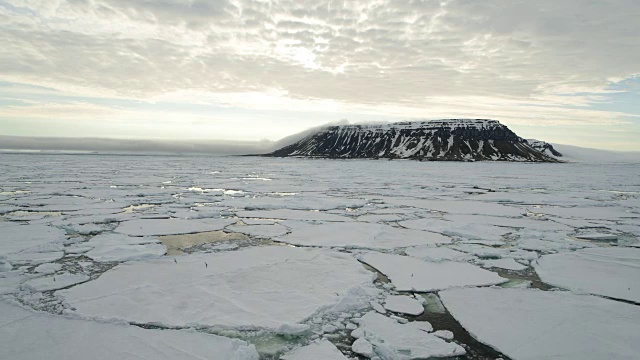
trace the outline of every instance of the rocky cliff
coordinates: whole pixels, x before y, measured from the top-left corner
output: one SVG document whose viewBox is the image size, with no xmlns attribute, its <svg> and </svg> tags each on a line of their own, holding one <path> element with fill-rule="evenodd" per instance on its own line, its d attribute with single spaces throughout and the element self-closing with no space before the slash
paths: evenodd
<svg viewBox="0 0 640 360">
<path fill-rule="evenodd" d="M 367 158 L 412 159 L 430 161 L 478 161 L 482 160 L 540 162 L 559 162 L 555 158 L 535 148 L 527 141 L 496 120 L 472 119 L 451 119 L 447 120 L 412 122 L 406 122 L 378 125 L 348 125 L 327 127 L 296 142 L 266 155 L 276 157 L 313 157 L 346 159 L 351 158 Z"/>
</svg>

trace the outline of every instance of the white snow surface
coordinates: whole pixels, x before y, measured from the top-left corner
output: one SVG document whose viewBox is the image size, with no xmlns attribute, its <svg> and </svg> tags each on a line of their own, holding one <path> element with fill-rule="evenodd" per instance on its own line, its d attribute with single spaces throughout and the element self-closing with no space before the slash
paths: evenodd
<svg viewBox="0 0 640 360">
<path fill-rule="evenodd" d="M 61 289 L 84 282 L 89 281 L 89 276 L 82 274 L 73 274 L 66 272 L 61 274 L 45 276 L 29 280 L 24 283 L 23 286 L 38 291 L 47 291 Z"/>
<path fill-rule="evenodd" d="M 5 222 L 0 222 L 0 254 L 6 254 L 22 252 L 46 252 L 46 247 L 65 240 L 65 231 L 46 225 L 27 225 Z"/>
<path fill-rule="evenodd" d="M 281 360 L 347 360 L 347 357 L 342 354 L 332 343 L 327 340 L 320 340 L 294 350 L 280 357 Z"/>
<path fill-rule="evenodd" d="M 413 297 L 404 295 L 388 295 L 385 299 L 384 309 L 394 312 L 412 315 L 419 315 L 424 312 L 424 308 L 422 304 L 417 300 Z"/>
<path fill-rule="evenodd" d="M 75 320 L 27 310 L 17 306 L 0 302 L 0 358 L 7 359 L 34 360 L 38 359 L 83 360 L 89 359 L 100 360 L 120 359 L 125 360 L 153 360 L 162 359 L 199 360 L 203 359 L 218 360 L 259 360 L 254 346 L 239 340 L 226 338 L 219 336 L 184 331 L 162 330 L 147 330 L 135 326 L 101 323 L 83 320 Z"/>
<path fill-rule="evenodd" d="M 354 338 L 366 340 L 373 345 L 374 353 L 382 359 L 398 360 L 409 359 L 423 359 L 437 357 L 457 356 L 465 354 L 465 350 L 460 346 L 454 343 L 449 343 L 430 333 L 432 325 L 422 322 L 414 322 L 402 324 L 395 320 L 375 312 L 369 312 L 357 320 L 359 327 L 351 333 Z"/>
<path fill-rule="evenodd" d="M 495 348 L 514 359 L 549 359 L 553 358 L 570 359 L 636 359 L 640 350 L 640 310 L 637 306 L 586 295 L 576 295 L 569 292 L 557 291 L 548 292 L 532 289 L 474 288 L 446 290 L 440 293 L 441 299 L 453 316 L 478 340 Z"/>
<path fill-rule="evenodd" d="M 369 299 L 359 299 L 356 288 L 369 287 L 374 277 L 373 273 L 366 270 L 351 256 L 329 250 L 309 249 L 274 246 L 270 247 L 256 247 L 225 253 L 187 255 L 164 259 L 125 263 L 107 272 L 96 280 L 70 289 L 57 292 L 82 315 L 108 319 L 114 318 L 141 323 L 158 323 L 174 326 L 200 325 L 227 328 L 268 329 L 274 331 L 301 322 L 320 310 L 350 302 L 355 306 L 367 306 Z"/>
<path fill-rule="evenodd" d="M 436 263 L 424 261 L 413 257 L 378 253 L 368 253 L 359 256 L 359 260 L 373 267 L 387 276 L 398 291 L 415 291 L 426 292 L 442 290 L 455 287 L 478 286 L 496 285 L 508 281 L 495 273 L 470 264 L 449 261 Z"/>
<path fill-rule="evenodd" d="M 186 234 L 221 230 L 226 226 L 236 222 L 232 219 L 144 219 L 126 221 L 116 228 L 116 232 L 133 236 L 175 235 L 180 234 Z"/>
<path fill-rule="evenodd" d="M 348 247 L 356 248 L 387 249 L 427 244 L 436 244 L 451 243 L 451 238 L 435 233 L 416 230 L 397 228 L 385 224 L 365 223 L 328 223 L 314 224 L 299 222 L 287 221 L 283 223 L 291 229 L 291 233 L 275 239 L 279 241 L 291 244 L 309 246 Z"/>
<path fill-rule="evenodd" d="M 542 256 L 534 266 L 542 281 L 555 286 L 566 288 L 579 293 L 590 293 L 640 303 L 640 248 L 615 247 L 609 248 L 593 248 L 580 250 L 573 252 L 555 254 Z"/>
<path fill-rule="evenodd" d="M 406 255 L 424 260 L 425 261 L 437 262 L 446 261 L 468 261 L 475 258 L 474 256 L 445 247 L 421 246 L 417 246 L 405 249 Z"/>
</svg>

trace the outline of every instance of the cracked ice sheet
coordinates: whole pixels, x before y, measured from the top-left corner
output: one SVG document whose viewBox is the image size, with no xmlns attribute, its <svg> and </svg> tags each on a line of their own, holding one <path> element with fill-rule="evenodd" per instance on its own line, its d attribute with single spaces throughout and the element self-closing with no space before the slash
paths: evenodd
<svg viewBox="0 0 640 360">
<path fill-rule="evenodd" d="M 0 359 L 54 359 L 77 360 L 93 359 L 98 360 L 125 359 L 175 359 L 250 360 L 258 360 L 258 355 L 253 345 L 249 345 L 242 341 L 219 336 L 185 331 L 163 330 L 150 330 L 128 325 L 103 323 L 81 320 L 75 320 L 27 310 L 17 306 L 0 302 Z"/>
<path fill-rule="evenodd" d="M 436 233 L 409 229 L 397 228 L 382 224 L 353 222 L 347 223 L 330 223 L 314 224 L 292 221 L 286 221 L 281 224 L 291 228 L 291 233 L 273 240 L 296 245 L 309 246 L 343 247 L 377 249 L 389 249 L 428 244 L 447 244 L 451 242 L 450 238 Z"/>
<path fill-rule="evenodd" d="M 405 324 L 400 324 L 395 320 L 372 311 L 357 320 L 359 327 L 350 334 L 357 339 L 363 338 L 373 345 L 374 353 L 384 359 L 422 359 L 438 357 L 448 357 L 464 355 L 466 351 L 460 346 L 451 342 L 447 342 L 442 339 L 427 332 L 431 330 L 431 324 L 422 322 L 412 322 Z"/>
<path fill-rule="evenodd" d="M 351 218 L 346 217 L 324 212 L 316 211 L 300 210 L 281 209 L 277 210 L 266 210 L 244 211 L 240 211 L 236 212 L 236 215 L 241 218 L 251 218 L 274 219 L 292 220 L 311 221 L 342 222 L 353 221 Z"/>
<path fill-rule="evenodd" d="M 41 277 L 29 280 L 24 283 L 23 286 L 36 291 L 48 291 L 60 289 L 88 281 L 90 279 L 89 276 L 82 274 L 73 274 L 66 272 L 61 274 Z"/>
<path fill-rule="evenodd" d="M 289 231 L 286 227 L 278 224 L 268 225 L 261 224 L 259 225 L 252 225 L 234 226 L 234 225 L 226 227 L 225 230 L 228 231 L 245 234 L 251 236 L 263 238 L 270 238 L 284 235 Z"/>
<path fill-rule="evenodd" d="M 0 225 L 0 256 L 12 253 L 25 252 L 41 252 L 45 247 L 58 245 L 62 246 L 62 243 L 66 238 L 64 231 L 50 226 L 42 225 L 21 225 L 13 223 L 3 222 Z"/>
<path fill-rule="evenodd" d="M 437 262 L 446 261 L 469 261 L 475 259 L 476 257 L 472 255 L 445 247 L 419 246 L 418 246 L 405 249 L 406 255 L 424 260 L 425 261 Z"/>
<path fill-rule="evenodd" d="M 416 230 L 430 231 L 450 236 L 458 237 L 467 240 L 492 241 L 501 241 L 503 235 L 515 231 L 512 229 L 486 224 L 478 224 L 448 221 L 438 218 L 421 218 L 423 219 L 408 220 L 397 223 L 403 227 Z"/>
<path fill-rule="evenodd" d="M 636 359 L 640 350 L 640 307 L 587 295 L 575 295 L 571 293 L 558 291 L 547 292 L 533 289 L 468 288 L 448 290 L 439 293 L 443 302 L 454 318 L 478 340 L 495 348 L 514 359 L 549 359 L 553 358 L 576 359 Z"/>
<path fill-rule="evenodd" d="M 424 308 L 421 302 L 420 302 L 411 296 L 401 295 L 388 295 L 385 299 L 384 309 L 394 312 L 412 315 L 419 315 L 424 312 Z"/>
<path fill-rule="evenodd" d="M 590 293 L 640 303 L 640 249 L 619 247 L 594 248 L 565 253 L 542 256 L 534 265 L 535 270 L 543 281 L 551 285 L 567 288 L 573 291 L 581 293 Z"/>
<path fill-rule="evenodd" d="M 436 263 L 423 261 L 419 259 L 407 256 L 377 253 L 368 253 L 358 256 L 359 260 L 371 266 L 387 276 L 398 291 L 415 291 L 426 292 L 442 290 L 455 287 L 496 285 L 509 281 L 495 273 L 470 264 L 449 261 Z"/>
<path fill-rule="evenodd" d="M 346 198 L 318 196 L 289 196 L 276 198 L 272 197 L 248 198 L 231 198 L 225 199 L 221 204 L 223 206 L 249 210 L 278 210 L 282 209 L 303 210 L 326 210 L 352 208 L 358 208 L 366 205 L 367 201 L 362 199 L 350 199 Z"/>
<path fill-rule="evenodd" d="M 329 250 L 295 248 L 279 246 L 267 247 L 257 247 L 225 253 L 184 255 L 172 258 L 126 263 L 119 265 L 95 280 L 73 288 L 57 292 L 82 315 L 109 319 L 114 318 L 141 323 L 158 323 L 174 326 L 196 325 L 229 328 L 264 329 L 280 332 L 299 332 L 307 329 L 306 325 L 297 325 L 320 310 L 351 303 L 354 307 L 367 306 L 369 300 L 367 291 L 356 291 L 361 289 L 373 291 L 372 283 L 375 276 L 349 255 Z"/>
<path fill-rule="evenodd" d="M 534 212 L 564 218 L 573 218 L 589 220 L 595 220 L 599 222 L 603 220 L 615 220 L 629 218 L 640 218 L 640 214 L 635 214 L 627 211 L 627 208 L 617 207 L 593 206 L 591 207 L 572 207 L 568 208 L 560 207 L 546 207 L 531 209 Z"/>
<path fill-rule="evenodd" d="M 116 232 L 128 235 L 135 236 L 173 235 L 205 232 L 221 230 L 226 226 L 236 222 L 236 219 L 212 219 L 196 220 L 174 219 L 141 219 L 137 220 L 132 220 L 123 222 L 116 228 Z"/>
<path fill-rule="evenodd" d="M 280 357 L 281 360 L 348 360 L 332 343 L 327 340 L 320 340 L 320 341 L 312 343 L 308 345 L 294 350 Z"/>
<path fill-rule="evenodd" d="M 134 237 L 122 234 L 101 234 L 95 236 L 86 242 L 78 244 L 81 247 L 86 247 L 93 248 L 84 255 L 98 262 L 140 260 L 160 257 L 168 251 L 165 246 L 161 244 L 159 239 L 152 237 Z"/>
<path fill-rule="evenodd" d="M 475 201 L 452 200 L 454 201 L 419 199 L 396 199 L 392 198 L 386 200 L 386 203 L 396 205 L 402 205 L 425 209 L 454 214 L 472 214 L 496 216 L 515 217 L 524 215 L 526 211 L 518 208 L 494 203 Z"/>
</svg>

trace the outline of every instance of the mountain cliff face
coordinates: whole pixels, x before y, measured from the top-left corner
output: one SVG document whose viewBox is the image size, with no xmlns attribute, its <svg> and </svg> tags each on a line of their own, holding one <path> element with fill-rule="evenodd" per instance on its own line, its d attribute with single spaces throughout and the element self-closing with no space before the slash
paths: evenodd
<svg viewBox="0 0 640 360">
<path fill-rule="evenodd" d="M 554 157 L 561 157 L 564 155 L 563 154 L 559 152 L 550 144 L 546 142 L 534 139 L 527 139 L 527 141 L 531 147 L 549 156 Z"/>
<path fill-rule="evenodd" d="M 304 138 L 297 142 L 266 155 L 276 157 L 288 157 L 292 156 L 303 157 L 339 158 L 368 158 L 411 159 L 433 161 L 472 161 L 485 160 L 541 162 L 558 162 L 558 160 L 539 151 L 496 120 L 470 119 L 451 119 L 447 120 L 416 122 L 404 122 L 380 125 L 356 125 L 330 126 Z"/>
</svg>

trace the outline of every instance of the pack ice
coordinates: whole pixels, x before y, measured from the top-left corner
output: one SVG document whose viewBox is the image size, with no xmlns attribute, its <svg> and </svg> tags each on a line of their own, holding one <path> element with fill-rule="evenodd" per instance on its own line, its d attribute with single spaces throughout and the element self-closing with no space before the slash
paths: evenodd
<svg viewBox="0 0 640 360">
<path fill-rule="evenodd" d="M 445 306 L 458 321 L 478 340 L 495 348 L 514 359 L 564 358 L 569 359 L 636 359 L 640 350 L 640 343 L 637 338 L 640 333 L 640 307 L 587 295 L 577 295 L 563 291 L 543 291 L 531 289 L 473 288 L 447 290 L 439 293 Z"/>
<path fill-rule="evenodd" d="M 161 330 L 150 330 L 128 325 L 104 323 L 58 317 L 45 313 L 39 313 L 16 306 L 0 302 L 0 359 L 52 359 L 81 360 L 92 359 L 101 360 L 124 359 L 152 360 L 159 359 L 172 359 L 251 360 L 258 360 L 258 354 L 253 346 L 241 341 L 213 335 L 183 331 Z"/>
<path fill-rule="evenodd" d="M 353 289 L 370 286 L 374 276 L 349 255 L 329 250 L 295 248 L 280 246 L 249 248 L 228 253 L 183 255 L 172 258 L 124 263 L 109 271 L 96 280 L 56 293 L 64 298 L 79 314 L 106 319 L 118 319 L 140 323 L 158 323 L 170 326 L 200 326 L 247 329 L 265 329 L 282 333 L 303 333 L 308 327 L 299 324 L 320 310 L 332 307 L 357 293 Z M 362 299 L 360 303 L 368 303 L 368 299 Z"/>
</svg>

